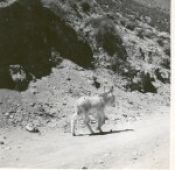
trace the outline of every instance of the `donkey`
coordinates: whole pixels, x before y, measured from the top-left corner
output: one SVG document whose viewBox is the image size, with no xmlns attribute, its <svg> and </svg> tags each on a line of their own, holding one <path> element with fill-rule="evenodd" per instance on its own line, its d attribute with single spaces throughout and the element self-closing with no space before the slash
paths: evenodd
<svg viewBox="0 0 175 170">
<path fill-rule="evenodd" d="M 76 111 L 73 115 L 71 119 L 71 132 L 74 137 L 76 135 L 75 132 L 75 131 L 77 124 L 78 117 L 82 115 L 84 120 L 85 125 L 87 126 L 91 133 L 95 133 L 90 125 L 90 116 L 92 116 L 97 120 L 98 124 L 97 128 L 101 134 L 103 132 L 101 128 L 105 122 L 106 117 L 104 111 L 105 107 L 108 105 L 115 107 L 115 97 L 113 94 L 113 86 L 112 86 L 109 91 L 95 96 L 85 96 L 81 97 L 77 100 Z"/>
</svg>

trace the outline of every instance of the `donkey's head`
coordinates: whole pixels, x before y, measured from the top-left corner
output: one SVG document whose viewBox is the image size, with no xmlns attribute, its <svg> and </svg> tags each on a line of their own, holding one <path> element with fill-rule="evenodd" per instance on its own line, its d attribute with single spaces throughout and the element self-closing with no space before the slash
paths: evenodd
<svg viewBox="0 0 175 170">
<path fill-rule="evenodd" d="M 109 91 L 103 93 L 103 95 L 102 95 L 106 104 L 111 105 L 113 107 L 115 107 L 115 97 L 113 93 L 114 89 L 113 85 L 109 90 Z"/>
</svg>

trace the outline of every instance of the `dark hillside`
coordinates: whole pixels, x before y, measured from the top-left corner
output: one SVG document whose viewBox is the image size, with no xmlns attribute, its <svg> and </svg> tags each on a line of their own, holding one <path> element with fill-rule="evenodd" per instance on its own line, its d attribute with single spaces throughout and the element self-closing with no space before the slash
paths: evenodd
<svg viewBox="0 0 175 170">
<path fill-rule="evenodd" d="M 76 32 L 61 19 L 48 9 L 43 7 L 42 3 L 38 0 L 19 0 L 14 3 L 10 6 L 5 8 L 0 9 L 0 57 L 1 63 L 0 70 L 1 68 L 0 74 L 1 80 L 0 84 L 0 88 L 14 88 L 15 85 L 11 79 L 9 73 L 9 65 L 20 65 L 22 70 L 19 69 L 20 72 L 23 71 L 25 72 L 27 81 L 30 82 L 31 77 L 40 78 L 51 73 L 51 68 L 57 64 L 54 54 L 57 54 L 57 58 L 58 57 L 68 58 L 79 65 L 87 68 L 92 66 L 92 61 L 93 61 L 91 48 Z M 28 83 L 25 83 L 24 89 L 26 88 Z"/>
</svg>

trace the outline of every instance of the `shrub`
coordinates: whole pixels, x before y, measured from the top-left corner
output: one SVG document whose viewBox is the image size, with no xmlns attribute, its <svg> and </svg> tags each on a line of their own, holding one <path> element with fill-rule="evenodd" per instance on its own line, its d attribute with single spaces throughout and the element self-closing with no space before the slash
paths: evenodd
<svg viewBox="0 0 175 170">
<path fill-rule="evenodd" d="M 164 41 L 162 39 L 158 39 L 157 41 L 160 46 L 163 47 L 164 45 Z"/>
<path fill-rule="evenodd" d="M 127 56 L 127 53 L 123 45 L 121 44 L 123 43 L 121 38 L 119 34 L 118 34 L 112 21 L 107 18 L 103 18 L 99 24 L 98 28 L 97 29 L 96 39 L 98 46 L 102 47 L 110 56 L 114 56 L 114 55 L 124 60 L 126 60 Z"/>
<path fill-rule="evenodd" d="M 126 86 L 126 88 L 132 91 L 138 91 L 144 93 L 150 92 L 153 93 L 157 93 L 157 90 L 152 83 L 153 80 L 154 82 L 154 80 L 147 71 L 147 73 L 143 72 L 145 71 L 142 71 L 138 72 L 136 76 L 132 79 L 130 81 Z"/>
<path fill-rule="evenodd" d="M 121 20 L 120 23 L 121 25 L 125 27 L 126 25 L 126 21 L 125 20 Z"/>
<path fill-rule="evenodd" d="M 170 69 L 170 59 L 168 58 L 163 58 L 161 64 L 161 65 L 167 69 Z"/>
<path fill-rule="evenodd" d="M 166 55 L 170 56 L 170 48 L 166 48 L 164 51 Z"/>
<path fill-rule="evenodd" d="M 89 12 L 91 8 L 90 3 L 86 2 L 88 1 L 83 1 L 81 4 L 81 5 L 83 12 L 87 13 L 88 12 Z"/>
<path fill-rule="evenodd" d="M 143 30 L 139 30 L 137 33 L 137 36 L 141 39 L 145 38 L 144 37 Z"/>
<path fill-rule="evenodd" d="M 133 23 L 128 23 L 126 26 L 126 28 L 132 31 L 134 31 L 135 27 L 135 24 Z"/>
</svg>

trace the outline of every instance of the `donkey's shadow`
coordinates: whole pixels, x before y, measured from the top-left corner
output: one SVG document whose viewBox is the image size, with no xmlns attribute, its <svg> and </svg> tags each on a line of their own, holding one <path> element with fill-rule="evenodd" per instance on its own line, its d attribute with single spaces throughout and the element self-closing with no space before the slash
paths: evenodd
<svg viewBox="0 0 175 170">
<path fill-rule="evenodd" d="M 103 135 L 107 135 L 112 134 L 125 132 L 134 131 L 134 129 L 124 129 L 120 130 L 112 130 L 105 132 L 99 132 L 91 134 L 78 134 L 75 136 L 92 136 Z"/>
</svg>

